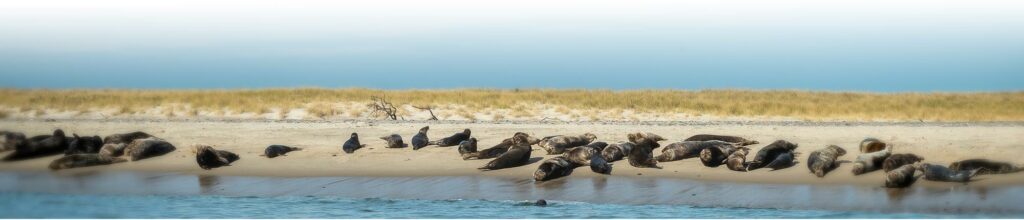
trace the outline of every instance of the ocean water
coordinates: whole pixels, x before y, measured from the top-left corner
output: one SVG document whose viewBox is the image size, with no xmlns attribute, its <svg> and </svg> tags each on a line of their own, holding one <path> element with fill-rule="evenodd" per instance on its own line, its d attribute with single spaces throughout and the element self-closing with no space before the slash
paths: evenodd
<svg viewBox="0 0 1024 220">
<path fill-rule="evenodd" d="M 978 214 L 883 213 L 879 212 L 804 210 L 698 207 L 682 205 L 647 205 L 601 204 L 567 201 L 549 201 L 547 206 L 534 206 L 532 201 L 461 199 L 435 200 L 367 198 L 352 198 L 328 196 L 271 196 L 169 195 L 94 195 L 15 192 L 0 192 L 0 218 L 977 218 L 996 218 L 1005 216 Z"/>
</svg>

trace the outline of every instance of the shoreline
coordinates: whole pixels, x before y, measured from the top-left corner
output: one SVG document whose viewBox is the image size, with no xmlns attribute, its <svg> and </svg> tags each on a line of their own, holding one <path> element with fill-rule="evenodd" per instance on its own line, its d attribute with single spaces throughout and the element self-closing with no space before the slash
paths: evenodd
<svg viewBox="0 0 1024 220">
<path fill-rule="evenodd" d="M 1024 121 L 990 121 L 982 122 L 960 121 L 943 122 L 935 121 L 824 121 L 802 120 L 694 120 L 654 121 L 595 121 L 529 120 L 481 121 L 457 120 L 392 120 L 370 119 L 269 119 L 247 118 L 210 117 L 208 118 L 111 118 L 107 119 L 87 118 L 10 118 L 0 119 L 0 122 L 42 122 L 46 123 L 59 122 L 88 122 L 111 123 L 153 123 L 170 122 L 179 123 L 192 122 L 201 123 L 205 122 L 224 123 L 307 123 L 314 124 L 333 123 L 362 124 L 361 126 L 404 124 L 474 125 L 631 125 L 654 126 L 717 126 L 721 125 L 744 126 L 816 126 L 823 127 L 846 126 L 890 126 L 923 127 L 927 126 L 942 127 L 1024 127 Z"/>
</svg>

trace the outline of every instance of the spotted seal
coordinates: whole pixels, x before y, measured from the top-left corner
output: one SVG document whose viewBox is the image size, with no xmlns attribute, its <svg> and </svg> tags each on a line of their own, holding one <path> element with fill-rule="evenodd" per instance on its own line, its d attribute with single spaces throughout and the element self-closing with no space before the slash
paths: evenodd
<svg viewBox="0 0 1024 220">
<path fill-rule="evenodd" d="M 749 154 L 750 148 L 746 147 L 738 147 L 737 150 L 730 154 L 726 161 L 727 168 L 734 171 L 738 171 L 745 172 L 747 168 L 746 156 Z"/>
<path fill-rule="evenodd" d="M 836 145 L 830 145 L 825 148 L 813 151 L 807 159 L 808 169 L 819 178 L 824 177 L 829 172 L 839 166 L 838 157 L 842 156 L 846 154 L 846 150 Z"/>
<path fill-rule="evenodd" d="M 727 142 L 736 144 L 740 146 L 744 146 L 756 144 L 760 144 L 758 141 L 748 140 L 744 138 L 735 136 L 720 135 L 704 134 L 697 134 L 699 135 L 694 135 L 684 140 L 685 141 L 709 141 L 714 140 Z"/>
<path fill-rule="evenodd" d="M 616 161 L 621 160 L 626 157 L 631 150 L 634 144 L 627 142 L 619 142 L 613 143 L 608 145 L 601 153 L 603 158 L 608 162 L 612 162 Z"/>
<path fill-rule="evenodd" d="M 885 183 L 885 187 L 890 188 L 904 188 L 909 186 L 913 184 L 916 179 L 914 175 L 917 168 L 914 164 L 907 164 L 892 170 L 886 173 Z"/>
<path fill-rule="evenodd" d="M 403 148 L 409 146 L 403 142 L 402 137 L 398 134 L 392 134 L 390 135 L 381 137 L 379 138 L 387 142 L 387 144 L 386 148 Z"/>
<path fill-rule="evenodd" d="M 540 140 L 539 146 L 546 151 L 549 155 L 562 154 L 567 149 L 580 146 L 583 146 L 588 144 L 596 139 L 596 135 L 589 133 L 576 136 L 568 136 L 562 135 L 546 137 Z"/>
</svg>

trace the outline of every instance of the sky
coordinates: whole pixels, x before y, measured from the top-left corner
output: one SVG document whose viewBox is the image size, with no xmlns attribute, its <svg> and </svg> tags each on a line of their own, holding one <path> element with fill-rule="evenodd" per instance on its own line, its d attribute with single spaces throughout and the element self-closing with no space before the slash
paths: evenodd
<svg viewBox="0 0 1024 220">
<path fill-rule="evenodd" d="M 862 0 L 811 1 L 797 0 L 585 1 L 490 1 L 414 0 L 335 1 L 117 0 L 72 1 L 0 1 L 0 88 L 212 88 L 353 87 L 393 89 L 468 88 L 583 88 L 606 89 L 785 89 L 894 92 L 921 91 L 1024 91 L 1024 1 Z"/>
</svg>

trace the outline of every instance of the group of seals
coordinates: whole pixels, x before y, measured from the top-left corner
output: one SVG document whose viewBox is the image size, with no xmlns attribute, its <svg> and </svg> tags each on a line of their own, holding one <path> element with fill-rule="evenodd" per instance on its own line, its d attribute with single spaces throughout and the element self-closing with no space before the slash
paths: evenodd
<svg viewBox="0 0 1024 220">
<path fill-rule="evenodd" d="M 174 151 L 175 147 L 162 139 L 154 137 L 143 132 L 135 132 L 123 134 L 114 134 L 102 139 L 97 136 L 90 136 L 82 137 L 75 135 L 71 138 L 65 137 L 63 132 L 59 129 L 52 135 L 38 136 L 21 143 L 24 145 L 8 158 L 29 158 L 59 154 L 63 152 L 64 156 L 51 162 L 49 168 L 55 170 L 94 166 L 107 165 L 129 161 L 135 161 L 160 156 Z"/>
<path fill-rule="evenodd" d="M 532 150 L 529 141 L 525 136 L 518 135 L 513 137 L 513 141 L 512 145 L 508 150 L 508 151 L 500 155 L 482 167 L 477 168 L 481 170 L 494 170 L 515 167 L 524 165 L 528 163 L 531 156 L 531 152 Z"/>
<path fill-rule="evenodd" d="M 17 143 L 12 154 L 7 155 L 3 160 L 6 161 L 14 161 L 49 156 L 60 154 L 64 152 L 68 149 L 68 139 L 62 129 L 57 129 L 50 135 L 41 135 L 22 140 L 15 140 Z"/>
</svg>

